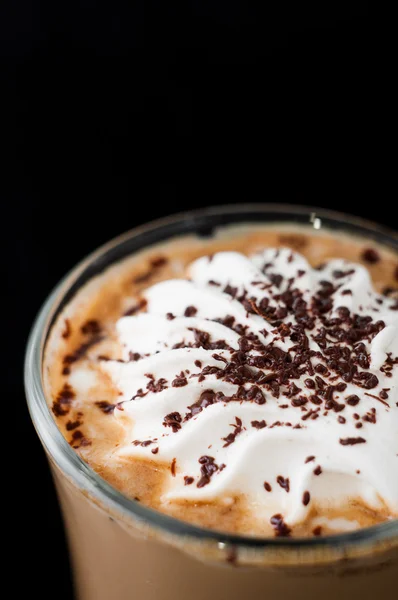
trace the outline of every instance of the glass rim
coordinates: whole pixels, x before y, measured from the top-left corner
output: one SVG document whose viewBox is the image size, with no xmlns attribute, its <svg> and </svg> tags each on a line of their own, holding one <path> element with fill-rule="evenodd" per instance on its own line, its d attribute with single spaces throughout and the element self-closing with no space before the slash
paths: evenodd
<svg viewBox="0 0 398 600">
<path fill-rule="evenodd" d="M 97 248 L 68 272 L 55 287 L 42 306 L 32 327 L 26 350 L 24 371 L 25 389 L 30 415 L 42 444 L 55 463 L 76 485 L 114 510 L 137 521 L 144 523 L 165 534 L 180 536 L 197 541 L 206 541 L 247 550 L 298 549 L 321 547 L 328 548 L 384 541 L 398 537 L 398 518 L 383 523 L 349 532 L 309 538 L 260 537 L 228 533 L 200 527 L 145 506 L 121 493 L 93 470 L 70 446 L 59 429 L 47 403 L 42 380 L 42 358 L 49 332 L 67 293 L 87 268 L 99 258 L 128 240 L 175 225 L 197 219 L 251 212 L 271 215 L 270 224 L 279 222 L 271 217 L 273 213 L 304 217 L 315 213 L 317 217 L 328 220 L 344 230 L 344 226 L 378 236 L 386 236 L 388 245 L 398 251 L 398 234 L 393 230 L 362 218 L 331 210 L 308 206 L 273 203 L 247 203 L 212 207 L 177 213 L 131 229 Z M 127 254 L 111 262 L 108 266 L 127 258 Z M 246 220 L 241 223 L 257 225 L 254 221 Z M 187 228 L 184 234 L 195 233 Z M 227 227 L 233 224 L 228 222 L 220 227 Z M 182 230 L 178 235 L 184 235 Z"/>
</svg>

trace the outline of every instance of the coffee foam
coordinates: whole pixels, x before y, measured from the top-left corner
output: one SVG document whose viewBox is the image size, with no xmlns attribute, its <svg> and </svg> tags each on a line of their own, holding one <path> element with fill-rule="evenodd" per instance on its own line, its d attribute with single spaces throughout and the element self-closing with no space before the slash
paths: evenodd
<svg viewBox="0 0 398 600">
<path fill-rule="evenodd" d="M 338 415 L 331 409 L 329 417 L 301 421 L 302 412 L 282 396 L 277 401 L 264 389 L 267 401 L 264 405 L 248 402 L 214 403 L 174 432 L 163 424 L 164 417 L 172 412 L 186 411 L 207 388 L 232 396 L 237 386 L 209 374 L 201 383 L 191 376 L 201 371 L 194 363 L 222 368 L 225 364 L 213 354 L 227 361 L 238 347 L 240 335 L 231 329 L 208 319 L 232 315 L 242 325 L 248 325 L 264 345 L 270 343 L 275 328 L 260 316 L 248 314 L 243 306 L 208 281 L 232 285 L 250 290 L 250 297 L 262 298 L 266 291 L 251 285 L 252 281 L 269 282 L 260 269 L 276 252 L 268 249 L 251 260 L 235 253 L 215 255 L 212 260 L 201 258 L 188 270 L 191 281 L 170 281 L 175 275 L 182 276 L 186 262 L 201 255 L 235 247 L 248 253 L 278 240 L 278 232 L 265 231 L 219 242 L 185 241 L 173 252 L 172 244 L 155 253 L 168 253 L 169 262 L 149 278 L 167 280 L 145 290 L 148 312 L 118 319 L 122 310 L 133 303 L 132 292 L 142 290 L 142 284 L 131 285 L 134 274 L 154 253 L 144 255 L 138 263 L 116 267 L 80 294 L 62 317 L 69 318 L 75 337 L 60 340 L 55 327 L 49 347 L 53 352 L 48 381 L 54 391 L 67 379 L 74 390 L 71 413 L 83 412 L 84 445 L 72 441 L 73 430 L 64 433 L 85 459 L 114 485 L 142 501 L 176 516 L 207 526 L 233 531 L 270 534 L 269 517 L 280 512 L 295 534 L 310 533 L 317 518 L 341 519 L 349 514 L 349 522 L 364 526 L 396 513 L 396 489 L 391 492 L 383 474 L 370 467 L 373 443 L 333 447 L 333 460 L 327 458 L 332 449 L 323 437 L 357 437 L 365 431 L 377 439 L 376 426 L 364 422 L 362 430 L 356 429 L 354 419 L 341 426 L 336 420 Z M 67 348 L 76 348 L 79 328 L 87 318 L 98 317 L 106 338 L 92 347 L 86 358 L 70 365 L 71 374 L 61 380 L 53 375 Z M 330 264 L 324 272 L 313 271 L 303 257 L 296 255 L 288 262 L 291 252 L 287 250 L 279 253 L 275 270 L 289 277 L 298 270 L 305 270 L 300 284 L 304 297 L 310 297 L 322 278 L 329 279 L 331 272 L 350 268 L 338 261 Z M 339 297 L 334 306 L 347 306 L 365 314 L 377 301 L 366 269 L 357 268 L 344 282 L 356 293 Z M 333 253 L 357 259 L 363 248 L 343 239 L 297 236 L 301 244 L 307 243 L 307 255 L 310 259 L 315 246 L 324 247 L 318 261 Z M 379 316 L 388 324 L 371 343 L 372 367 L 394 341 L 390 328 L 396 327 L 396 313 Z M 198 488 L 200 456 L 212 456 L 217 465 L 226 464 L 226 468 L 212 476 L 208 484 Z M 179 348 L 171 349 L 173 345 L 195 343 L 194 329 L 208 333 L 212 341 L 223 340 L 228 349 Z M 169 382 L 165 390 L 126 402 L 141 388 L 147 393 L 148 373 Z M 189 385 L 174 388 L 170 383 L 183 370 L 188 370 Z M 222 439 L 236 430 L 237 416 L 245 429 L 225 448 Z M 100 402 L 123 403 L 111 416 L 93 403 Z M 395 265 L 393 256 L 383 253 L 383 271 L 390 273 Z M 140 360 L 124 363 L 111 360 L 97 360 L 98 355 L 127 361 L 131 353 L 143 356 Z M 366 413 L 372 403 L 371 398 L 361 396 L 360 413 Z M 289 492 L 275 481 L 279 474 L 289 481 Z M 267 427 L 260 429 L 250 427 L 251 421 L 267 420 Z M 379 424 L 383 418 L 384 405 L 375 401 Z M 284 422 L 291 422 L 292 427 L 268 427 L 282 418 Z M 293 344 L 287 339 L 273 342 L 284 350 Z M 190 317 L 183 316 L 188 306 L 195 306 L 197 313 Z M 58 419 L 61 429 L 71 420 L 69 415 Z M 156 437 L 158 444 L 134 445 L 135 441 L 145 442 Z M 311 500 L 305 507 L 302 500 L 305 491 L 310 491 Z M 343 415 L 354 414 L 356 408 L 346 405 Z M 322 476 L 312 475 L 319 462 L 322 467 Z M 349 386 L 340 397 L 358 393 Z M 304 462 L 309 455 L 317 455 L 314 464 Z M 184 486 L 184 477 L 195 477 L 192 484 Z M 264 491 L 264 480 L 271 484 L 272 492 Z M 106 295 L 111 293 L 112 299 L 105 311 Z M 308 374 L 295 381 L 300 388 Z M 357 288 L 364 299 L 360 310 Z M 305 425 L 305 429 L 293 430 L 294 424 Z M 90 385 L 83 371 L 90 372 Z M 391 283 L 387 275 L 380 283 Z M 177 318 L 166 319 L 168 311 Z M 383 299 L 385 307 L 394 302 Z M 175 458 L 174 473 L 169 472 Z M 338 482 L 344 482 L 344 494 Z M 75 310 L 79 303 L 85 310 Z M 265 456 L 273 459 L 258 461 Z"/>
</svg>

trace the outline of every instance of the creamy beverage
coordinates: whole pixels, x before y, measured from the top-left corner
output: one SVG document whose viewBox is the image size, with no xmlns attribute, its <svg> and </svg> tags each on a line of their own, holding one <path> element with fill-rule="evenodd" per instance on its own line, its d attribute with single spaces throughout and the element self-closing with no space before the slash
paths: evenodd
<svg viewBox="0 0 398 600">
<path fill-rule="evenodd" d="M 228 231 L 214 240 L 183 238 L 144 252 L 110 268 L 81 289 L 59 317 L 48 344 L 44 368 L 49 405 L 68 442 L 91 467 L 123 493 L 152 508 L 203 527 L 258 536 L 320 536 L 370 525 L 398 517 L 398 301 L 392 293 L 380 293 L 396 284 L 397 258 L 393 253 L 354 239 L 308 230 L 270 229 Z"/>
<path fill-rule="evenodd" d="M 370 225 L 326 213 L 311 221 L 308 208 L 244 206 L 182 216 L 132 232 L 99 250 L 72 272 L 47 301 L 33 330 L 26 357 L 26 388 L 32 417 L 48 456 L 66 524 L 78 600 L 240 600 L 245 597 L 273 600 L 353 600 L 395 599 L 398 582 L 398 259 L 395 234 L 380 233 Z"/>
</svg>

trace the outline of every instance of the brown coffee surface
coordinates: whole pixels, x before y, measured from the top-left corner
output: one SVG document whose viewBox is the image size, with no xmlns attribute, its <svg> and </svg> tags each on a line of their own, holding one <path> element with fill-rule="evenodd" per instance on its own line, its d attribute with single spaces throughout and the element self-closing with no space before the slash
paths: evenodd
<svg viewBox="0 0 398 600">
<path fill-rule="evenodd" d="M 390 250 L 367 240 L 292 226 L 228 229 L 214 239 L 188 237 L 177 239 L 141 252 L 112 267 L 82 288 L 58 318 L 47 344 L 43 368 L 47 400 L 59 428 L 72 448 L 102 477 L 126 495 L 148 506 L 183 520 L 205 527 L 231 532 L 260 535 L 274 535 L 274 530 L 269 523 L 258 518 L 244 495 L 220 498 L 215 502 L 162 501 L 162 489 L 172 466 L 155 460 L 143 460 L 135 458 L 122 458 L 115 453 L 123 442 L 123 429 L 113 416 L 113 410 L 118 401 L 119 392 L 100 364 L 109 359 L 122 359 L 114 324 L 123 314 L 134 314 L 146 309 L 139 293 L 156 282 L 185 276 L 186 265 L 201 256 L 227 250 L 233 250 L 249 255 L 266 247 L 288 247 L 302 254 L 314 267 L 331 258 L 343 258 L 365 265 L 369 271 L 376 291 L 393 294 L 398 286 L 398 256 Z M 357 498 L 352 498 L 347 506 L 328 508 L 314 505 L 307 520 L 295 528 L 290 535 L 299 536 L 322 535 L 339 530 L 339 526 L 329 527 L 328 523 L 334 519 L 345 519 L 363 527 L 394 517 L 387 509 L 372 510 Z"/>
</svg>

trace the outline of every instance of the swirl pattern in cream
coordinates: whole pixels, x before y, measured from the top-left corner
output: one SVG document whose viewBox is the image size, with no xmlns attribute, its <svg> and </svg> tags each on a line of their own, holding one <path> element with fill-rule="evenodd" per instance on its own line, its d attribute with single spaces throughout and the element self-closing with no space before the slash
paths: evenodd
<svg viewBox="0 0 398 600">
<path fill-rule="evenodd" d="M 120 391 L 120 401 L 113 415 L 125 427 L 125 441 L 117 451 L 121 461 L 140 456 L 171 465 L 163 500 L 207 501 L 242 494 L 266 518 L 278 511 L 291 526 L 304 520 L 313 505 L 341 506 L 356 497 L 375 510 L 385 505 L 392 514 L 398 513 L 398 366 L 398 313 L 396 301 L 374 293 L 367 268 L 338 259 L 331 260 L 320 269 L 312 269 L 304 258 L 288 249 L 268 249 L 249 258 L 236 252 L 222 252 L 196 260 L 188 269 L 187 278 L 164 281 L 145 290 L 146 312 L 121 318 L 116 326 L 125 361 L 105 361 L 102 365 Z"/>
</svg>

